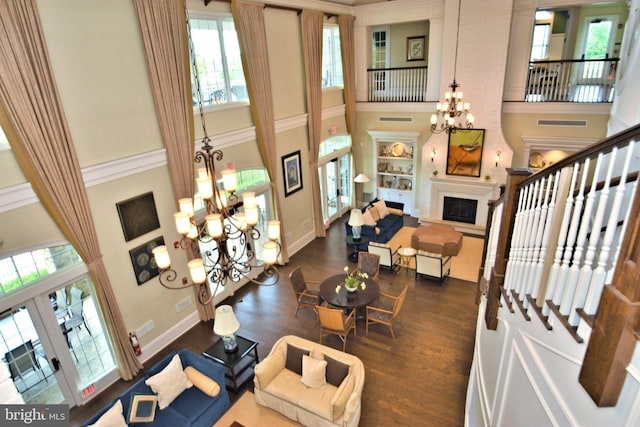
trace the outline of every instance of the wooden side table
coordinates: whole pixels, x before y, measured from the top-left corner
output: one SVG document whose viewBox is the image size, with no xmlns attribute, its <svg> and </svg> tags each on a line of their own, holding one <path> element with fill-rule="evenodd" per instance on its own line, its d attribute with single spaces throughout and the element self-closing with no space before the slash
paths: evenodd
<svg viewBox="0 0 640 427">
<path fill-rule="evenodd" d="M 347 246 L 353 247 L 353 251 L 348 258 L 352 261 L 357 262 L 358 258 L 358 246 L 362 244 L 368 244 L 369 238 L 365 236 L 361 236 L 358 240 L 354 239 L 353 236 L 348 235 L 345 239 Z"/>
<path fill-rule="evenodd" d="M 231 389 L 237 393 L 239 388 L 252 378 L 254 374 L 253 368 L 259 361 L 257 349 L 258 342 L 253 341 L 236 334 L 236 341 L 239 349 L 233 353 L 225 353 L 222 339 L 219 340 L 209 348 L 203 352 L 204 356 L 225 367 L 225 377 L 226 387 Z"/>
</svg>

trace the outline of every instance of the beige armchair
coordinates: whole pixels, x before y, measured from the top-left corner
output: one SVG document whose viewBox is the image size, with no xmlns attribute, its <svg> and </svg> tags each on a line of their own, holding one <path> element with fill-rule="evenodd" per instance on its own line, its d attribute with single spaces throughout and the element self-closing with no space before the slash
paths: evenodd
<svg viewBox="0 0 640 427">
<path fill-rule="evenodd" d="M 399 247 L 392 247 L 388 244 L 384 243 L 369 242 L 368 249 L 369 253 L 378 255 L 380 258 L 380 266 L 388 268 L 390 270 L 394 270 L 399 266 L 400 258 L 398 251 Z"/>
</svg>

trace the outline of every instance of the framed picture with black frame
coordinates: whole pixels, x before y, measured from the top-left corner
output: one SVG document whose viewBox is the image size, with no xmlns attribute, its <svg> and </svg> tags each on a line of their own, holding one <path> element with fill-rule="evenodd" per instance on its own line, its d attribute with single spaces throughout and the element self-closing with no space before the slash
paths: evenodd
<svg viewBox="0 0 640 427">
<path fill-rule="evenodd" d="M 425 58 L 425 36 L 415 36 L 413 37 L 407 37 L 407 44 L 406 48 L 407 54 L 407 61 L 423 61 Z"/>
<path fill-rule="evenodd" d="M 138 286 L 159 275 L 159 271 L 157 265 L 153 256 L 152 251 L 156 246 L 164 245 L 164 240 L 163 236 L 160 236 L 132 249 L 129 252 L 133 268 Z"/>
<path fill-rule="evenodd" d="M 159 228 L 160 225 L 155 203 L 153 192 L 148 192 L 117 203 L 116 205 L 125 239 L 127 242 L 142 235 Z"/>
<path fill-rule="evenodd" d="M 282 156 L 282 163 L 284 182 L 285 197 L 287 197 L 303 188 L 301 165 L 301 153 L 299 149 L 298 151 Z"/>
<path fill-rule="evenodd" d="M 473 129 L 469 130 L 459 130 L 449 133 L 449 140 L 447 157 L 446 174 L 473 177 L 480 177 L 485 131 L 484 129 Z"/>
</svg>

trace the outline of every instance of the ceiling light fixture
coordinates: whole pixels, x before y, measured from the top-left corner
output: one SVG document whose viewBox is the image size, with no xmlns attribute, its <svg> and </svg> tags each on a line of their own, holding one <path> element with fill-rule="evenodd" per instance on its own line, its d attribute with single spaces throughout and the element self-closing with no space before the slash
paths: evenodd
<svg viewBox="0 0 640 427">
<path fill-rule="evenodd" d="M 461 0 L 459 0 L 458 9 L 458 14 L 454 68 L 454 76 L 453 81 L 449 86 L 453 91 L 446 91 L 444 97 L 444 101 L 436 103 L 436 113 L 431 116 L 431 124 L 430 128 L 432 133 L 437 133 L 446 132 L 447 134 L 455 132 L 459 130 L 467 130 L 473 128 L 474 116 L 469 110 L 471 105 L 467 102 L 464 102 L 462 92 L 456 89 L 461 86 L 456 82 L 457 61 L 459 37 Z"/>
<path fill-rule="evenodd" d="M 224 286 L 230 281 L 236 283 L 245 278 L 254 283 L 261 285 L 275 285 L 278 281 L 279 273 L 275 265 L 281 250 L 278 240 L 280 236 L 280 221 L 268 221 L 267 233 L 269 240 L 262 244 L 262 260 L 258 260 L 252 246 L 260 240 L 261 234 L 257 226 L 259 222 L 260 210 L 253 192 L 243 192 L 241 202 L 236 193 L 236 181 L 235 170 L 229 169 L 222 170 L 218 179 L 214 161 L 221 161 L 224 153 L 213 148 L 206 130 L 201 91 L 189 21 L 187 17 L 188 42 L 192 61 L 192 71 L 203 132 L 202 147 L 195 154 L 194 160 L 196 164 L 204 163 L 204 167 L 198 168 L 196 181 L 198 194 L 202 200 L 206 213 L 195 212 L 193 199 L 185 198 L 178 201 L 180 211 L 174 214 L 176 228 L 183 238 L 174 246 L 202 255 L 202 258 L 191 259 L 187 264 L 192 282 L 192 286 L 199 286 L 198 301 L 204 305 L 210 303 L 217 292 L 219 286 Z M 167 246 L 161 245 L 152 250 L 157 265 L 160 270 L 159 281 L 165 287 L 171 289 L 183 289 L 186 285 L 186 278 L 181 283 L 176 282 L 177 272 L 171 268 L 171 262 Z M 261 268 L 265 281 L 260 281 L 256 278 Z M 209 292 L 207 281 L 216 287 L 213 292 Z M 201 242 L 206 249 L 200 247 Z"/>
</svg>

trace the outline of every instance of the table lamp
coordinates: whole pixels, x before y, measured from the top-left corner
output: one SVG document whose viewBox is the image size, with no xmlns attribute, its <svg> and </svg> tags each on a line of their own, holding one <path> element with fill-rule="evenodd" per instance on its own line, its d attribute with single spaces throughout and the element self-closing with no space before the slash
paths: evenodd
<svg viewBox="0 0 640 427">
<path fill-rule="evenodd" d="M 239 329 L 240 325 L 230 305 L 223 305 L 216 308 L 215 313 L 213 332 L 222 337 L 225 353 L 231 353 L 236 352 L 238 349 L 235 334 Z"/>
<path fill-rule="evenodd" d="M 352 228 L 352 232 L 353 238 L 356 241 L 360 240 L 361 234 L 361 227 L 364 223 L 364 219 L 362 213 L 360 209 L 352 209 L 350 215 L 348 223 Z"/>
</svg>

